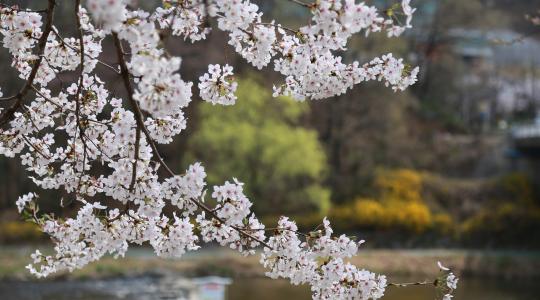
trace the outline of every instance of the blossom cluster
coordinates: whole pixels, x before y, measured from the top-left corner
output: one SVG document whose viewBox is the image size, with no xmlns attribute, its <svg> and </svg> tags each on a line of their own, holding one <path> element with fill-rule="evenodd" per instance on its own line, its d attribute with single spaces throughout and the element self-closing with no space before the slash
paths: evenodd
<svg viewBox="0 0 540 300">
<path fill-rule="evenodd" d="M 213 104 L 230 105 L 235 105 L 236 97 L 234 94 L 237 88 L 237 82 L 231 81 L 231 77 L 233 74 L 233 68 L 228 65 L 222 66 L 215 64 L 217 65 L 209 65 L 208 72 L 199 78 L 200 82 L 198 86 L 200 90 L 200 95 L 203 100 L 210 102 Z"/>
<path fill-rule="evenodd" d="M 314 299 L 380 299 L 384 294 L 387 282 L 385 275 L 377 275 L 371 272 L 359 269 L 345 260 L 357 254 L 359 244 L 344 235 L 333 237 L 329 221 L 324 218 L 322 230 L 310 233 L 306 240 L 302 242 L 297 233 L 298 229 L 295 223 L 283 216 L 279 221 L 277 233 L 268 239 L 268 244 L 264 249 L 260 262 L 269 269 L 267 276 L 274 278 L 287 278 L 294 284 L 310 284 Z"/>
<path fill-rule="evenodd" d="M 454 297 L 452 293 L 457 289 L 457 284 L 459 279 L 455 276 L 453 272 L 450 272 L 450 268 L 443 266 L 441 262 L 437 262 L 439 268 L 443 275 L 436 281 L 436 285 L 444 295 L 443 296 L 442 300 L 450 300 Z"/>
<path fill-rule="evenodd" d="M 127 18 L 126 0 L 109 0 L 105 1 L 101 0 L 87 0 L 87 6 L 92 12 L 93 17 L 96 23 L 101 26 L 104 30 L 108 32 L 112 31 L 116 31 L 120 29 Z"/>
<path fill-rule="evenodd" d="M 167 52 L 162 41 L 163 32 L 194 42 L 205 39 L 214 27 L 229 34 L 228 44 L 249 63 L 260 70 L 273 62 L 273 69 L 283 75 L 284 81 L 274 87 L 274 95 L 289 95 L 298 100 L 323 98 L 341 94 L 362 81 L 377 80 L 396 90 L 403 90 L 415 82 L 418 71 L 389 54 L 365 63 L 355 62 L 346 63 L 338 53 L 346 49 L 347 40 L 356 33 L 384 32 L 390 37 L 397 36 L 409 27 L 414 10 L 406 0 L 388 10 L 385 18 L 375 7 L 352 0 L 320 0 L 308 5 L 296 0 L 313 14 L 308 24 L 297 29 L 290 29 L 271 20 L 265 22 L 258 6 L 248 0 L 164 0 L 162 6 L 150 12 L 137 8 L 128 0 L 87 0 L 84 6 L 76 6 L 73 15 L 77 22 L 76 35 L 66 38 L 54 25 L 54 10 L 61 4 L 55 0 L 47 0 L 47 10 L 29 11 L 15 7 L 0 6 L 0 32 L 3 47 L 12 55 L 12 66 L 24 83 L 15 95 L 2 98 L 9 107 L 0 111 L 0 154 L 9 157 L 18 156 L 36 186 L 42 189 L 63 191 L 80 207 L 75 217 L 56 218 L 38 210 L 37 193 L 24 194 L 15 203 L 23 216 L 40 225 L 55 243 L 54 255 L 33 254 L 29 271 L 40 278 L 56 272 L 75 270 L 106 255 L 123 256 L 131 244 L 150 244 L 158 256 L 177 257 L 199 248 L 201 242 L 215 242 L 234 249 L 245 255 L 252 255 L 262 246 L 261 261 L 271 278 L 286 278 L 294 284 L 310 284 L 314 299 L 377 299 L 383 296 L 387 284 L 386 277 L 351 265 L 347 259 L 357 254 L 360 243 L 344 235 L 334 236 L 329 222 L 324 218 L 321 230 L 301 234 L 294 222 L 283 216 L 275 228 L 266 228 L 251 210 L 252 203 L 244 192 L 243 184 L 235 179 L 218 186 L 207 187 L 205 170 L 200 163 L 193 163 L 182 176 L 171 170 L 158 152 L 158 145 L 171 143 L 187 126 L 184 110 L 191 103 L 193 83 L 182 79 L 180 72 L 182 59 Z M 197 85 L 202 99 L 213 104 L 235 105 L 237 84 L 231 66 L 214 64 L 200 77 Z M 119 99 L 102 79 L 112 74 L 122 79 L 125 97 Z M 116 53 L 103 53 L 105 40 L 110 41 Z M 112 65 L 102 60 L 105 55 L 117 58 L 117 64 Z M 449 288 L 454 289 L 456 280 L 448 275 Z M 59 88 L 52 88 L 54 79 L 62 83 Z M 206 200 L 206 190 L 212 190 L 211 200 Z M 174 212 L 166 213 L 165 206 L 173 208 Z M 64 82 L 74 74 L 73 82 Z"/>
<path fill-rule="evenodd" d="M 319 99 L 341 94 L 362 81 L 374 79 L 382 80 L 395 89 L 403 90 L 416 81 L 417 69 L 412 72 L 403 72 L 405 67 L 401 61 L 393 61 L 384 68 L 359 67 L 360 62 L 344 63 L 341 56 L 334 55 L 334 51 L 346 49 L 347 40 L 354 34 L 364 30 L 365 34 L 386 30 L 389 37 L 401 35 L 405 29 L 411 27 L 412 15 L 416 9 L 411 8 L 408 0 L 402 1 L 401 6 L 405 21 L 405 26 L 396 25 L 395 17 L 386 19 L 378 14 L 377 9 L 362 2 L 357 4 L 354 0 L 323 0 L 309 6 L 313 14 L 310 24 L 295 30 L 289 29 L 273 22 L 262 23 L 262 14 L 257 12 L 255 5 L 248 1 L 216 1 L 210 13 L 217 16 L 219 29 L 229 32 L 230 38 L 229 44 L 233 46 L 238 53 L 254 66 L 260 69 L 269 64 L 274 56 L 274 69 L 285 76 L 285 82 L 274 88 L 274 95 L 288 95 L 298 100 L 311 99 Z M 391 72 L 394 76 L 388 78 L 385 74 Z M 396 14 L 389 10 L 388 15 L 395 16 Z M 366 72 L 373 76 L 365 76 Z"/>
<path fill-rule="evenodd" d="M 23 55 L 29 51 L 33 47 L 34 47 L 42 33 L 41 28 L 43 24 L 41 15 L 33 12 L 18 11 L 15 9 L 6 7 L 2 7 L 0 10 L 0 32 L 3 36 L 2 43 L 10 52 L 13 55 Z"/>
<path fill-rule="evenodd" d="M 194 42 L 205 39 L 210 30 L 206 23 L 207 13 L 207 8 L 204 1 L 198 0 L 163 0 L 163 7 L 158 7 L 154 14 L 154 19 L 157 20 L 161 28 L 170 28 L 173 35 L 181 36 Z"/>
<path fill-rule="evenodd" d="M 19 212 L 20 214 L 28 204 L 32 202 L 35 197 L 37 197 L 38 196 L 34 193 L 29 193 L 27 194 L 22 196 L 18 198 L 17 202 L 16 200 L 16 205 Z"/>
</svg>

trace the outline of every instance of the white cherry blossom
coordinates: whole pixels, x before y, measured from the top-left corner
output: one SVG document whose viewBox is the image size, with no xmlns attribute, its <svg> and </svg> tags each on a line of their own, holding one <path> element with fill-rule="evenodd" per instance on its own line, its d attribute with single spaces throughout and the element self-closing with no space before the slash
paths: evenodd
<svg viewBox="0 0 540 300">
<path fill-rule="evenodd" d="M 29 193 L 18 198 L 17 202 L 16 200 L 16 205 L 19 212 L 20 213 L 23 211 L 27 204 L 34 200 L 35 197 L 37 197 L 37 195 L 33 193 Z"/>
<path fill-rule="evenodd" d="M 125 0 L 87 0 L 87 6 L 94 20 L 98 27 L 102 27 L 106 32 L 111 31 L 117 31 L 121 28 L 122 24 L 127 18 L 126 16 L 127 12 Z"/>
<path fill-rule="evenodd" d="M 200 90 L 200 95 L 203 100 L 210 102 L 213 104 L 230 105 L 235 104 L 236 98 L 234 94 L 237 88 L 237 83 L 232 80 L 233 72 L 233 68 L 228 65 L 223 66 L 217 65 L 209 65 L 208 73 L 206 73 L 198 79 L 200 82 L 198 86 Z"/>
<path fill-rule="evenodd" d="M 446 283 L 448 287 L 448 288 L 453 289 L 451 290 L 457 289 L 457 285 L 458 279 L 453 273 L 451 273 L 447 276 L 447 280 Z"/>
</svg>

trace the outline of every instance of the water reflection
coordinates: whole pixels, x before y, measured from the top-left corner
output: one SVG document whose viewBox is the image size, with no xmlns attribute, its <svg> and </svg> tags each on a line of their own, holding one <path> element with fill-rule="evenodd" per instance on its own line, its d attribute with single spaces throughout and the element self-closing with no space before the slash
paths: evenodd
<svg viewBox="0 0 540 300">
<path fill-rule="evenodd" d="M 165 299 L 186 300 L 209 300 L 220 299 L 219 287 L 213 283 L 204 287 L 213 289 L 213 293 L 202 293 L 194 292 L 194 281 L 182 279 L 172 276 L 149 277 L 79 281 L 29 282 L 0 282 L 0 299 L 5 300 L 116 300 L 124 299 L 143 300 Z M 536 300 L 540 294 L 540 286 L 530 282 L 490 280 L 486 279 L 471 279 L 465 278 L 460 281 L 460 285 L 455 300 Z M 288 299 L 299 300 L 307 300 L 312 298 L 308 288 L 304 286 L 292 286 L 285 281 L 256 278 L 237 280 L 224 290 L 226 300 L 284 300 Z M 432 288 L 425 287 L 411 287 L 407 288 L 390 288 L 383 300 L 434 300 L 436 295 Z"/>
<path fill-rule="evenodd" d="M 540 293 L 540 286 L 531 281 L 530 282 L 510 281 L 487 279 L 481 279 L 465 278 L 460 281 L 458 290 L 455 295 L 454 299 L 459 300 L 538 300 Z M 246 300 L 250 299 L 265 300 L 287 299 L 302 300 L 308 300 L 312 298 L 308 287 L 298 286 L 292 286 L 284 281 L 274 281 L 262 278 L 260 279 L 251 279 L 233 283 L 228 292 L 228 300 Z M 417 286 L 419 287 L 395 288 L 389 288 L 383 300 L 434 300 L 438 294 L 430 287 Z M 399 281 L 406 282 L 411 278 L 400 278 Z"/>
</svg>

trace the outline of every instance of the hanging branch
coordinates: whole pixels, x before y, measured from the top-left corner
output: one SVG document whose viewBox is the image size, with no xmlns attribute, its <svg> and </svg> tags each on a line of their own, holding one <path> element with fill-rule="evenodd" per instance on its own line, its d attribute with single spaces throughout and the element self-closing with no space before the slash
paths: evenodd
<svg viewBox="0 0 540 300">
<path fill-rule="evenodd" d="M 54 13 L 54 9 L 56 4 L 55 0 L 48 0 L 48 6 L 46 12 L 47 16 L 45 26 L 41 36 L 38 41 L 37 48 L 38 50 L 37 54 L 37 58 L 24 85 L 16 95 L 3 99 L 8 100 L 16 99 L 16 101 L 0 115 L 0 127 L 4 125 L 8 122 L 12 120 L 16 111 L 23 105 L 24 98 L 32 86 L 43 59 L 44 52 L 48 37 L 52 30 L 53 26 Z"/>
</svg>

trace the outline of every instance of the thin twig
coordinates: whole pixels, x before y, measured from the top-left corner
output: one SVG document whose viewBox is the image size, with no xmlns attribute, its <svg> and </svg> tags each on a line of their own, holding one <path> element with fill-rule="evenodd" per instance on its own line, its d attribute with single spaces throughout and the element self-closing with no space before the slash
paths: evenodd
<svg viewBox="0 0 540 300">
<path fill-rule="evenodd" d="M 418 282 L 400 283 L 388 283 L 387 286 L 398 287 L 418 286 L 423 285 L 434 285 L 434 282 L 425 280 L 425 281 Z"/>
</svg>

